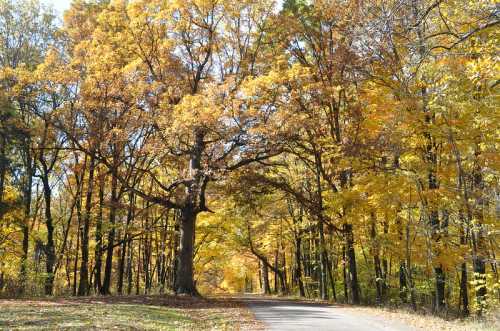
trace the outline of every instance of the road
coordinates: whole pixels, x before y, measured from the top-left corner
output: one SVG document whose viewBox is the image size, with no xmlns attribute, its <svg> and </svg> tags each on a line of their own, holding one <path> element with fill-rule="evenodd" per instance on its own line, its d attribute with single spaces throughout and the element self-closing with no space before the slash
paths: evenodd
<svg viewBox="0 0 500 331">
<path fill-rule="evenodd" d="M 253 297 L 246 297 L 244 300 L 253 312 L 256 318 L 265 324 L 266 330 L 284 330 L 282 331 L 302 330 L 325 331 L 329 330 L 336 331 L 413 331 L 415 329 L 399 321 L 387 320 L 380 316 L 376 315 L 370 315 L 353 309 L 340 306 L 315 303 L 301 302 L 290 300 Z"/>
</svg>

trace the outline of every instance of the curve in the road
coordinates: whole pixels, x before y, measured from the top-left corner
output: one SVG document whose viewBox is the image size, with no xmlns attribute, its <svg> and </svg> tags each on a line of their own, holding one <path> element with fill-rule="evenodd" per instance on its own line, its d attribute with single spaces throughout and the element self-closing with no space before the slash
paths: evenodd
<svg viewBox="0 0 500 331">
<path fill-rule="evenodd" d="M 245 301 L 254 314 L 256 318 L 265 324 L 267 330 L 280 331 L 310 330 L 317 331 L 409 331 L 415 330 L 411 327 L 392 320 L 384 320 L 382 317 L 355 313 L 341 306 L 313 303 L 301 302 L 290 300 L 250 297 L 252 298 L 245 298 Z"/>
</svg>

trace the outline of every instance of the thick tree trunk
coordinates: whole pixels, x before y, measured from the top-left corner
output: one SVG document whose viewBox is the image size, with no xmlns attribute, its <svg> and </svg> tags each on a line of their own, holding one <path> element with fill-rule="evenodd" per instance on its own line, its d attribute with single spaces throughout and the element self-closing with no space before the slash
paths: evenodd
<svg viewBox="0 0 500 331">
<path fill-rule="evenodd" d="M 195 227 L 196 218 L 197 214 L 193 208 L 193 207 L 189 205 L 180 210 L 180 246 L 178 256 L 177 272 L 175 286 L 175 292 L 178 294 L 184 294 L 194 296 L 198 296 L 194 281 L 193 259 L 194 249 Z"/>
<path fill-rule="evenodd" d="M 261 279 L 262 285 L 262 290 L 263 294 L 271 294 L 270 284 L 269 281 L 268 266 L 263 262 L 259 260 L 261 276 L 262 280 Z"/>
</svg>

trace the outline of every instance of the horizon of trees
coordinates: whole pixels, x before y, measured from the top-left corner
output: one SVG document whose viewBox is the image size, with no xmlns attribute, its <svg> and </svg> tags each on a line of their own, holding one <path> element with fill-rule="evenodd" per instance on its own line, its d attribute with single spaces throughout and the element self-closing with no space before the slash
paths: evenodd
<svg viewBox="0 0 500 331">
<path fill-rule="evenodd" d="M 262 291 L 353 303 L 392 304 L 430 308 L 435 313 L 484 314 L 500 302 L 500 285 L 497 262 L 500 206 L 499 179 L 498 43 L 499 7 L 494 0 L 401 0 L 379 1 L 335 0 L 263 0 L 73 1 L 61 27 L 53 11 L 34 0 L 0 0 L 0 296 L 171 293 L 191 295 L 221 291 Z"/>
</svg>

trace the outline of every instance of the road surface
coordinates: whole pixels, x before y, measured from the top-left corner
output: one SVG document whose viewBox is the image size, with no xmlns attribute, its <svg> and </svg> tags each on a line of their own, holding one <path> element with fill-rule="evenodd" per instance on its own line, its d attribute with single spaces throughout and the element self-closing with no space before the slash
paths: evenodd
<svg viewBox="0 0 500 331">
<path fill-rule="evenodd" d="M 324 331 L 413 331 L 416 330 L 400 321 L 388 320 L 380 316 L 367 314 L 353 309 L 340 306 L 315 303 L 301 302 L 290 300 L 274 299 L 270 298 L 246 297 L 244 300 L 255 315 L 258 320 L 264 323 L 266 330 L 284 331 L 301 330 Z"/>
</svg>

